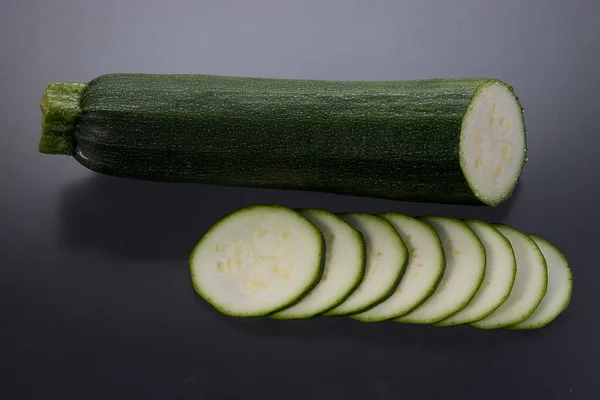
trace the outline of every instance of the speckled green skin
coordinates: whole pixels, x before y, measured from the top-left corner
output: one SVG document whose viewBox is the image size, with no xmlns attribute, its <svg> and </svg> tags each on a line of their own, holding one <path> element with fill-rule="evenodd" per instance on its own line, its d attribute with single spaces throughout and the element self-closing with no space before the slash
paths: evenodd
<svg viewBox="0 0 600 400">
<path fill-rule="evenodd" d="M 89 83 L 81 98 L 81 113 L 77 123 L 73 156 L 87 168 L 105 174 L 148 180 L 210 183 L 221 185 L 306 190 L 414 201 L 446 203 L 483 204 L 472 192 L 460 167 L 459 146 L 462 120 L 476 90 L 489 79 L 437 79 L 413 81 L 327 81 L 249 78 L 194 75 L 112 74 L 99 77 Z"/>
</svg>

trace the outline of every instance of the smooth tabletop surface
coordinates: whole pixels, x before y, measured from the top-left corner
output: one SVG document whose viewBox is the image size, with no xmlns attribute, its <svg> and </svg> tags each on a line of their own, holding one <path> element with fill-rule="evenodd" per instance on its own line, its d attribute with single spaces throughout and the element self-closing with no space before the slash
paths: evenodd
<svg viewBox="0 0 600 400">
<path fill-rule="evenodd" d="M 0 3 L 0 269 L 0 398 L 7 399 L 379 399 L 546 399 L 598 399 L 599 323 L 595 306 L 600 305 L 598 253 L 600 163 L 599 118 L 600 4 L 596 1 L 372 1 L 366 0 L 226 1 L 151 1 L 8 0 Z M 39 101 L 47 84 L 54 81 L 86 81 L 110 72 L 197 73 L 249 76 L 354 80 L 484 76 L 500 78 L 513 86 L 523 104 L 528 132 L 528 161 L 514 197 L 496 208 L 422 204 L 317 193 L 134 181 L 95 174 L 67 156 L 50 156 L 37 153 L 41 119 Z M 434 214 L 507 223 L 523 231 L 547 237 L 567 255 L 575 279 L 572 300 L 566 312 L 546 328 L 530 332 L 484 331 L 466 327 L 444 328 L 386 323 L 368 324 L 342 318 L 317 318 L 306 321 L 240 320 L 220 316 L 192 291 L 187 258 L 196 241 L 217 219 L 238 208 L 258 203 L 275 203 L 295 207 L 321 207 L 331 211 L 400 212 L 410 215 Z"/>
</svg>

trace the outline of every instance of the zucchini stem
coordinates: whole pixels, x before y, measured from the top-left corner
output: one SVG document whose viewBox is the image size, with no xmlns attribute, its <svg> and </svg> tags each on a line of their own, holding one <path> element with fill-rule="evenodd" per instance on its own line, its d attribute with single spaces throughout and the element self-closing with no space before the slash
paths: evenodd
<svg viewBox="0 0 600 400">
<path fill-rule="evenodd" d="M 73 155 L 75 144 L 75 131 L 80 113 L 80 101 L 82 94 L 87 87 L 87 83 L 69 82 L 57 82 L 47 86 L 40 103 L 42 114 L 42 131 L 39 146 L 39 152 L 47 154 L 54 154 Z"/>
</svg>

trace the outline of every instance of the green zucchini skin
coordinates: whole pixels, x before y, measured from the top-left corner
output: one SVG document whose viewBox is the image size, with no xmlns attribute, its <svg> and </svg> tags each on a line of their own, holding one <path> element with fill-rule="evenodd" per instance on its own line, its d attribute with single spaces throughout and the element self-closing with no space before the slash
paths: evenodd
<svg viewBox="0 0 600 400">
<path fill-rule="evenodd" d="M 485 204 L 473 193 L 460 166 L 459 145 L 463 117 L 479 87 L 490 79 L 434 79 L 411 81 L 326 81 L 190 75 L 112 74 L 98 77 L 89 83 L 81 96 L 72 155 L 83 166 L 102 174 L 156 181 L 193 182 L 232 186 L 305 190 L 410 201 L 469 204 Z"/>
</svg>

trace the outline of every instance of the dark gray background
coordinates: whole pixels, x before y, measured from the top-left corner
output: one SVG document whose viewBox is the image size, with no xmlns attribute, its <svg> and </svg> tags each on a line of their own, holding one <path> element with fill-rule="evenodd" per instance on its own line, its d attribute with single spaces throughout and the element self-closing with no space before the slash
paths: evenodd
<svg viewBox="0 0 600 400">
<path fill-rule="evenodd" d="M 589 399 L 598 397 L 598 281 L 600 277 L 598 262 L 599 103 L 600 5 L 597 1 L 325 1 L 149 1 L 3 0 L 0 4 L 0 136 L 0 397 L 14 399 L 181 399 L 185 398 L 366 399 L 430 398 L 493 399 L 518 398 Z M 321 194 L 130 181 L 93 174 L 68 157 L 40 155 L 37 150 L 40 127 L 39 99 L 50 81 L 85 81 L 109 72 L 210 73 L 228 75 L 338 79 L 408 79 L 434 77 L 489 76 L 500 78 L 513 85 L 525 108 L 530 156 L 517 192 L 511 200 L 496 209 L 409 203 Z M 505 222 L 522 230 L 546 236 L 562 249 L 571 262 L 575 283 L 571 306 L 548 328 L 532 332 L 481 331 L 462 327 L 447 329 L 389 323 L 363 324 L 351 320 L 318 318 L 310 321 L 242 321 L 221 317 L 194 294 L 188 274 L 187 257 L 194 243 L 214 221 L 234 209 L 260 202 L 279 203 L 295 207 L 321 207 L 334 211 L 397 211 L 415 215 L 427 213 Z"/>
</svg>

